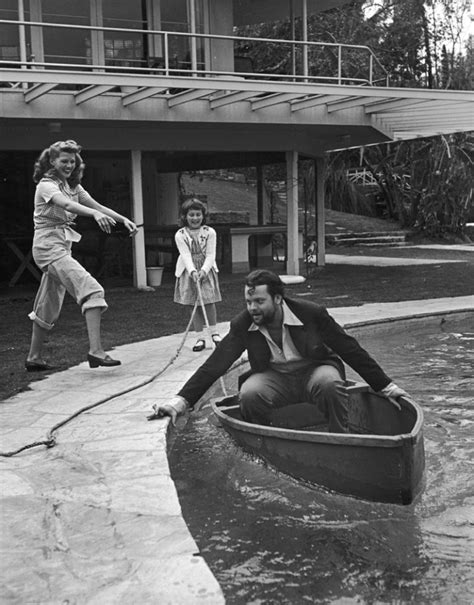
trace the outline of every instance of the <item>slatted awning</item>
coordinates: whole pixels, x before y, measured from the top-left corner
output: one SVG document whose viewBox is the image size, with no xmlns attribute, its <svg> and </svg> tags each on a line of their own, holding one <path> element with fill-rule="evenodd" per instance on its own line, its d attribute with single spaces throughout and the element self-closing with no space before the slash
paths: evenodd
<svg viewBox="0 0 474 605">
<path fill-rule="evenodd" d="M 474 92 L 404 88 L 359 86 L 249 79 L 228 76 L 218 77 L 177 77 L 146 74 L 140 75 L 49 70 L 1 69 L 0 74 L 0 98 L 3 118 L 24 117 L 26 107 L 35 108 L 35 116 L 51 119 L 67 100 L 70 119 L 95 118 L 95 111 L 105 104 L 111 108 L 110 115 L 120 119 L 121 111 L 127 119 L 156 119 L 172 122 L 174 113 L 184 107 L 187 111 L 179 118 L 192 123 L 194 114 L 198 120 L 218 118 L 220 122 L 229 123 L 233 121 L 254 123 L 260 120 L 277 124 L 308 125 L 346 125 L 371 127 L 381 134 L 380 140 L 397 140 L 474 130 Z M 340 141 L 333 144 L 341 148 Z M 71 99 L 75 102 L 70 110 Z M 193 108 L 200 109 L 195 114 Z"/>
</svg>

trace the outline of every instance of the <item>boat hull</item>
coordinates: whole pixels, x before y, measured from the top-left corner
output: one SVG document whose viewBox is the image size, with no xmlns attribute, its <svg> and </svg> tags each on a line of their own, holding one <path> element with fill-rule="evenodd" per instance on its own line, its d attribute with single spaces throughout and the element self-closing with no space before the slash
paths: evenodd
<svg viewBox="0 0 474 605">
<path fill-rule="evenodd" d="M 368 500 L 406 505 L 411 503 L 421 490 L 424 469 L 423 416 L 421 408 L 414 402 L 402 399 L 400 412 L 386 399 L 371 392 L 366 385 L 355 384 L 348 387 L 350 433 L 342 434 L 324 432 L 317 426 L 311 426 L 311 415 L 316 407 L 309 404 L 296 404 L 287 408 L 292 414 L 287 415 L 295 426 L 265 426 L 249 423 L 242 420 L 235 397 L 211 401 L 212 409 L 227 432 L 245 449 L 261 457 L 279 470 L 292 476 L 340 493 Z M 314 417 L 315 422 L 322 420 Z"/>
</svg>

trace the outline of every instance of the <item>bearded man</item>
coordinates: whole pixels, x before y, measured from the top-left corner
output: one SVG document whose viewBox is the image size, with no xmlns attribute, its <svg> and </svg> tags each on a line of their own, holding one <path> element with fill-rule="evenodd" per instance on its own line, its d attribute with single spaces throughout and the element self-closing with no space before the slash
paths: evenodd
<svg viewBox="0 0 474 605">
<path fill-rule="evenodd" d="M 245 294 L 246 308 L 231 321 L 229 332 L 206 361 L 185 384 L 176 396 L 166 403 L 153 406 L 156 416 L 170 415 L 174 424 L 178 415 L 194 405 L 215 381 L 220 378 L 243 353 L 247 350 L 250 369 L 239 389 L 239 403 L 243 419 L 253 423 L 272 425 L 279 410 L 289 405 L 305 401 L 314 404 L 326 419 L 329 432 L 347 433 L 347 399 L 344 362 L 359 374 L 374 391 L 384 393 L 396 406 L 398 397 L 408 397 L 406 392 L 393 383 L 367 351 L 334 320 L 322 305 L 285 296 L 283 283 L 279 276 L 269 270 L 255 270 L 248 275 L 245 282 Z"/>
</svg>

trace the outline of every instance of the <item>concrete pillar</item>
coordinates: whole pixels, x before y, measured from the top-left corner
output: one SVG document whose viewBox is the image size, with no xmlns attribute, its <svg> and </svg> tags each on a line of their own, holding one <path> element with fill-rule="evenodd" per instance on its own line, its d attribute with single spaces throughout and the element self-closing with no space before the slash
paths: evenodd
<svg viewBox="0 0 474 605">
<path fill-rule="evenodd" d="M 287 266 L 286 271 L 288 275 L 299 275 L 298 234 L 298 152 L 294 151 L 290 151 L 286 153 L 286 176 L 287 198 Z"/>
<path fill-rule="evenodd" d="M 264 173 L 262 165 L 258 165 L 256 170 L 257 174 L 257 224 L 261 225 L 265 224 L 266 220 L 265 221 L 264 202 Z"/>
<path fill-rule="evenodd" d="M 317 223 L 316 227 L 317 237 L 317 266 L 325 266 L 325 182 L 326 162 L 324 158 L 317 158 L 316 163 L 316 179 L 317 183 L 316 190 L 316 215 Z"/>
<path fill-rule="evenodd" d="M 31 42 L 31 52 L 34 57 L 34 61 L 39 62 L 44 62 L 44 53 L 43 28 L 34 26 L 30 28 Z M 30 10 L 30 19 L 34 22 L 39 22 L 43 21 L 41 0 L 30 0 L 29 6 Z"/>
<path fill-rule="evenodd" d="M 137 225 L 143 225 L 144 219 L 143 208 L 142 177 L 142 155 L 140 150 L 131 150 L 132 181 L 132 197 L 133 219 Z M 134 286 L 138 288 L 143 288 L 147 287 L 146 265 L 145 252 L 145 234 L 144 227 L 142 226 L 133 239 L 133 255 L 134 277 Z"/>
</svg>

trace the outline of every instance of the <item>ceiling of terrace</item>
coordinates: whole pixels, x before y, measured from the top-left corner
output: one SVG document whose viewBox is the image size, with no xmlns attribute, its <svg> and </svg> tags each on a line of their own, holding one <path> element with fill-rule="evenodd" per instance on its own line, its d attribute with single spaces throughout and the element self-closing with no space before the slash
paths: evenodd
<svg viewBox="0 0 474 605">
<path fill-rule="evenodd" d="M 20 118 L 121 121 L 206 124 L 283 125 L 295 127 L 319 127 L 328 131 L 333 127 L 338 137 L 327 145 L 327 149 L 365 144 L 362 140 L 341 141 L 341 128 L 364 127 L 379 133 L 379 140 L 401 140 L 474 130 L 474 92 L 306 83 L 302 82 L 278 82 L 227 77 L 212 77 L 200 78 L 63 71 L 0 69 L 0 107 L 3 118 Z"/>
</svg>

